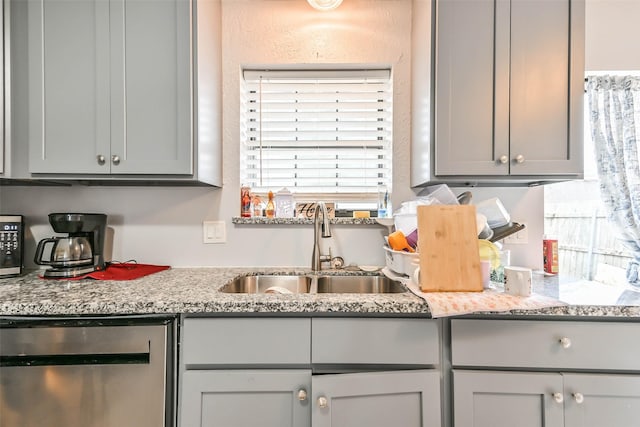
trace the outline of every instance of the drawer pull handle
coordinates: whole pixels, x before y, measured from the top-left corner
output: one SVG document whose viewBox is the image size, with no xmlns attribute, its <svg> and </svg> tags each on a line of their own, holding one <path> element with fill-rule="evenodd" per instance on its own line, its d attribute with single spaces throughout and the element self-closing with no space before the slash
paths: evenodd
<svg viewBox="0 0 640 427">
<path fill-rule="evenodd" d="M 524 163 L 525 159 L 523 155 L 521 154 L 520 154 L 515 157 L 515 162 L 519 164 L 520 164 Z"/>
<path fill-rule="evenodd" d="M 507 164 L 508 162 L 508 156 L 504 155 L 503 154 L 500 158 L 499 156 L 499 162 L 502 164 Z"/>
<path fill-rule="evenodd" d="M 557 393 L 553 393 L 552 396 L 555 402 L 558 403 L 563 403 L 564 397 L 563 399 L 563 394 L 559 392 L 555 392 Z"/>
<path fill-rule="evenodd" d="M 96 156 L 97 162 L 99 165 L 104 165 L 106 161 L 105 156 L 100 154 L 99 154 Z"/>
<path fill-rule="evenodd" d="M 572 344 L 570 339 L 567 337 L 562 337 L 559 341 L 559 342 L 564 349 L 566 349 L 570 348 Z"/>
<path fill-rule="evenodd" d="M 573 396 L 574 399 L 577 404 L 582 404 L 584 401 L 584 396 L 582 393 L 576 392 L 578 393 L 574 393 Z"/>
<path fill-rule="evenodd" d="M 307 397 L 307 393 L 306 390 L 302 389 L 301 388 L 298 392 L 298 400 L 301 401 L 306 401 Z"/>
<path fill-rule="evenodd" d="M 319 408 L 324 409 L 328 407 L 328 400 L 326 397 L 322 396 L 320 397 L 319 397 L 317 401 Z"/>
</svg>

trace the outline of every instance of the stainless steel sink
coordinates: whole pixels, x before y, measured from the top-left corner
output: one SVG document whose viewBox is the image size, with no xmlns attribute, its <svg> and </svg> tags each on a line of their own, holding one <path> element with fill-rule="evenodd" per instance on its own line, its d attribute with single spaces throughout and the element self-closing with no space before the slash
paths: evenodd
<svg viewBox="0 0 640 427">
<path fill-rule="evenodd" d="M 335 276 L 322 276 L 318 277 L 317 289 L 317 293 L 355 293 L 364 294 L 402 293 L 408 290 L 401 283 L 392 280 L 384 276 Z"/>
<path fill-rule="evenodd" d="M 382 294 L 407 292 L 407 288 L 400 283 L 383 276 L 332 275 L 256 275 L 252 276 L 242 276 L 223 286 L 220 291 L 226 293 L 240 293 L 251 294 L 274 293 L 283 294 L 316 293 L 320 294 L 333 293 Z"/>
<path fill-rule="evenodd" d="M 221 292 L 230 293 L 246 293 L 250 294 L 263 293 L 305 293 L 309 292 L 312 280 L 309 276 L 289 275 L 256 275 L 254 276 L 243 276 L 235 279 L 221 288 Z"/>
</svg>

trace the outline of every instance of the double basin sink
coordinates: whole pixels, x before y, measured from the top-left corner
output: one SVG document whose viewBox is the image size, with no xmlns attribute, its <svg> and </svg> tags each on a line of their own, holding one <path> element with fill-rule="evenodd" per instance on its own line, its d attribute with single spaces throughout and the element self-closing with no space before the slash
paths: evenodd
<svg viewBox="0 0 640 427">
<path fill-rule="evenodd" d="M 339 293 L 374 294 L 403 293 L 408 291 L 406 287 L 399 282 L 391 280 L 385 276 L 371 275 L 255 275 L 251 276 L 242 276 L 223 286 L 220 291 L 225 293 L 248 294 L 261 294 L 265 293 L 288 294 L 316 293 L 316 294 Z"/>
</svg>

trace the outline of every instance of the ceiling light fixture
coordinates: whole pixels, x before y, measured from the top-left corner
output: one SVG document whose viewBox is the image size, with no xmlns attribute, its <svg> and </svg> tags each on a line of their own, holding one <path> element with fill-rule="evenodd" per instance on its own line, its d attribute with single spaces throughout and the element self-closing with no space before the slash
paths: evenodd
<svg viewBox="0 0 640 427">
<path fill-rule="evenodd" d="M 336 8 L 341 4 L 343 0 L 307 0 L 310 5 L 317 10 L 326 11 L 332 10 Z"/>
</svg>

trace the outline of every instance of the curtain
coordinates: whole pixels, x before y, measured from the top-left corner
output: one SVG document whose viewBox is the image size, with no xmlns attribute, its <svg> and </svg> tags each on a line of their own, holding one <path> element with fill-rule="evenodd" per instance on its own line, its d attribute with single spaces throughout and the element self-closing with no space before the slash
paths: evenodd
<svg viewBox="0 0 640 427">
<path fill-rule="evenodd" d="M 617 230 L 622 243 L 633 252 L 634 259 L 630 261 L 626 272 L 629 283 L 635 286 L 640 286 L 640 165 L 637 146 L 640 120 L 640 76 L 610 76 L 588 76 L 586 87 L 589 105 L 592 137 L 594 142 L 601 196 L 609 218 Z"/>
</svg>

